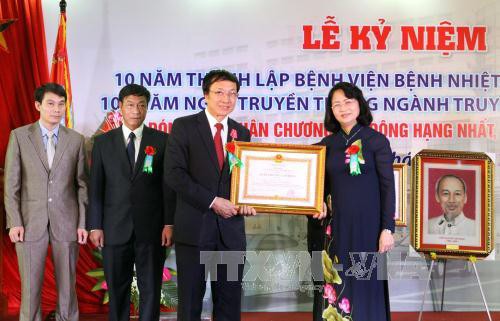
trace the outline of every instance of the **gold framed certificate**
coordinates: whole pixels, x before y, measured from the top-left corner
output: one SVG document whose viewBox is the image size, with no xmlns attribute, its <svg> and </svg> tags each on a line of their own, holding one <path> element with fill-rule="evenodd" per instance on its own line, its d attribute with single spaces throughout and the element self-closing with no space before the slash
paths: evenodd
<svg viewBox="0 0 500 321">
<path fill-rule="evenodd" d="M 231 191 L 231 201 L 237 205 L 249 205 L 255 208 L 257 212 L 285 214 L 299 214 L 312 215 L 320 213 L 323 208 L 324 177 L 326 150 L 326 146 L 278 144 L 241 142 L 234 141 L 234 154 L 241 160 L 242 166 L 233 168 Z"/>
</svg>

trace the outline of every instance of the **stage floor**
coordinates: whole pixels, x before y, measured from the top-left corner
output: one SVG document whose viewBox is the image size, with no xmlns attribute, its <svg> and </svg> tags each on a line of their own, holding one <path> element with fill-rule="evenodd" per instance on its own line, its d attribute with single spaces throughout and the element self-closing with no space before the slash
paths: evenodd
<svg viewBox="0 0 500 321">
<path fill-rule="evenodd" d="M 311 321 L 312 319 L 311 314 L 306 312 L 287 313 L 270 312 L 260 313 L 252 312 L 242 313 L 242 321 Z M 423 321 L 454 321 L 458 320 L 469 321 L 487 321 L 488 319 L 486 312 L 426 312 L 423 317 Z M 392 315 L 392 321 L 418 321 L 418 313 L 414 312 L 394 312 Z M 84 314 L 80 316 L 80 321 L 106 321 L 107 319 L 106 315 Z M 500 321 L 500 312 L 493 312 L 492 317 L 493 321 Z M 163 321 L 176 321 L 174 317 L 165 315 L 160 319 Z M 17 321 L 18 317 L 14 316 L 10 316 L 6 318 L 2 318 L 2 321 Z"/>
</svg>

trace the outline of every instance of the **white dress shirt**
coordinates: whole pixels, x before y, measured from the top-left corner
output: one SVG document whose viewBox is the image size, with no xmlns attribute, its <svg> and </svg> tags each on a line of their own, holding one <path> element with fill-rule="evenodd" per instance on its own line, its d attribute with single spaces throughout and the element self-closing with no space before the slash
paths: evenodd
<svg viewBox="0 0 500 321">
<path fill-rule="evenodd" d="M 47 147 L 48 137 L 47 133 L 49 132 L 49 129 L 48 129 L 43 125 L 41 121 L 39 121 L 39 125 L 41 130 L 43 145 L 44 143 L 45 150 Z M 55 146 L 57 145 L 58 139 L 59 125 L 58 125 L 53 129 L 52 130 L 53 134 L 54 134 L 52 138 Z"/>
<path fill-rule="evenodd" d="M 143 133 L 144 124 L 141 124 L 139 127 L 132 131 L 124 124 L 122 126 L 123 136 L 124 134 L 124 140 L 125 146 L 127 146 L 129 141 L 129 136 L 131 132 L 134 132 L 135 136 L 134 146 L 135 148 L 135 163 L 137 160 Z"/>
<path fill-rule="evenodd" d="M 226 142 L 227 144 L 228 127 L 228 118 L 227 116 L 220 122 L 223 126 L 221 133 L 221 137 L 223 146 L 224 157 L 226 157 L 227 153 L 224 147 Z M 210 127 L 213 139 L 217 131 L 217 127 L 216 129 L 215 124 L 219 123 L 214 116 L 213 116 L 209 113 L 207 109 L 205 109 L 205 113 L 207 117 Z M 212 201 L 212 202 L 208 208 L 212 208 L 214 202 L 217 197 Z"/>
<path fill-rule="evenodd" d="M 205 108 L 205 113 L 207 117 L 210 127 L 213 139 L 217 131 L 217 129 L 214 124 L 220 123 L 224 126 L 221 132 L 221 136 L 223 147 L 224 156 L 225 158 L 227 153 L 225 149 L 225 144 L 227 143 L 228 131 L 228 118 L 227 116 L 220 122 L 217 121 L 214 116 L 212 116 Z"/>
</svg>

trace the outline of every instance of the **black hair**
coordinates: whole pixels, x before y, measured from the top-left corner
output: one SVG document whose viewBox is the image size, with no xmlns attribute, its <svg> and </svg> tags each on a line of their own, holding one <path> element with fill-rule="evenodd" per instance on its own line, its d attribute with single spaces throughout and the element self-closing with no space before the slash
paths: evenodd
<svg viewBox="0 0 500 321">
<path fill-rule="evenodd" d="M 334 92 L 338 90 L 342 90 L 347 98 L 357 100 L 359 106 L 360 112 L 357 118 L 357 123 L 366 126 L 370 125 L 373 120 L 373 117 L 370 111 L 368 103 L 364 97 L 362 91 L 358 87 L 353 84 L 346 82 L 339 82 L 330 90 L 327 99 L 325 111 L 324 125 L 327 130 L 333 133 L 337 133 L 341 128 L 340 124 L 337 119 L 335 119 L 332 109 L 332 99 Z"/>
<path fill-rule="evenodd" d="M 439 191 L 440 185 L 443 180 L 447 178 L 454 178 L 460 181 L 461 183 L 465 194 L 467 193 L 466 189 L 466 185 L 464 180 L 460 177 L 457 176 L 453 174 L 447 174 L 442 176 L 437 180 L 437 181 L 435 186 L 436 194 L 439 195 Z"/>
<path fill-rule="evenodd" d="M 63 86 L 60 85 L 56 83 L 54 83 L 48 82 L 50 83 L 46 83 L 35 89 L 34 93 L 34 97 L 36 102 L 42 103 L 44 97 L 46 93 L 50 92 L 56 94 L 57 96 L 64 97 L 65 101 L 67 98 L 67 94 Z"/>
<path fill-rule="evenodd" d="M 240 89 L 240 85 L 238 80 L 236 76 L 226 70 L 220 69 L 216 69 L 218 70 L 213 70 L 207 73 L 203 79 L 202 84 L 202 89 L 204 94 L 208 94 L 210 89 L 210 86 L 214 83 L 218 81 L 222 81 L 226 80 L 235 83 L 237 88 L 238 93 Z"/>
<path fill-rule="evenodd" d="M 144 86 L 136 84 L 130 84 L 125 86 L 120 90 L 119 95 L 119 100 L 122 104 L 124 99 L 124 98 L 131 95 L 141 97 L 145 97 L 147 102 L 148 103 L 149 103 L 151 95 L 150 93 Z"/>
</svg>

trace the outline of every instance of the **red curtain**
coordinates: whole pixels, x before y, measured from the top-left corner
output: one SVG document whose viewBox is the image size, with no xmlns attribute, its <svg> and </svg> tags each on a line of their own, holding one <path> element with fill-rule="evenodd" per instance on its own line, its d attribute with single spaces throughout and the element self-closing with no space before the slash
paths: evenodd
<svg viewBox="0 0 500 321">
<path fill-rule="evenodd" d="M 9 52 L 0 50 L 0 157 L 0 167 L 4 167 L 6 147 L 11 129 L 33 122 L 38 118 L 38 113 L 35 109 L 33 95 L 34 89 L 49 79 L 46 44 L 42 10 L 41 0 L 0 0 L 0 19 L 18 19 L 3 32 Z"/>
<path fill-rule="evenodd" d="M 39 115 L 34 106 L 33 90 L 49 80 L 46 44 L 41 0 L 0 0 L 0 19 L 17 19 L 3 32 L 8 48 L 8 52 L 0 51 L 0 168 L 4 168 L 5 154 L 9 135 L 11 130 L 20 126 L 36 121 Z M 91 254 L 91 249 L 89 245 L 80 247 L 80 254 L 77 269 L 77 290 L 79 305 L 81 313 L 99 313 L 106 312 L 106 307 L 101 304 L 103 296 L 102 292 L 90 292 L 96 280 L 84 274 L 97 266 Z M 21 293 L 20 280 L 15 250 L 6 233 L 4 224 L 0 224 L 0 246 L 3 246 L 3 280 L 2 293 L 7 299 L 9 313 L 17 314 L 19 310 Z M 52 261 L 47 259 L 42 296 L 42 311 L 47 312 L 55 309 L 56 295 L 56 288 Z M 0 215 L 4 217 L 3 206 L 0 206 Z M 3 192 L 0 201 L 3 202 Z"/>
</svg>

